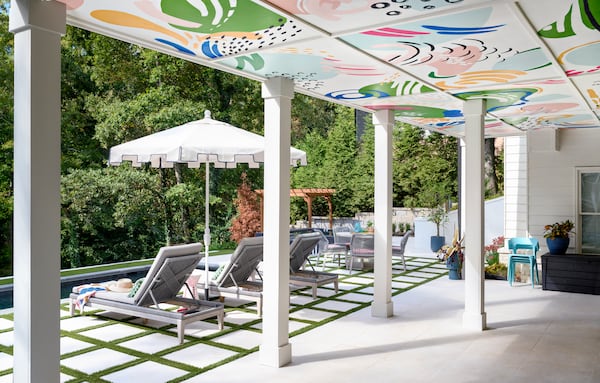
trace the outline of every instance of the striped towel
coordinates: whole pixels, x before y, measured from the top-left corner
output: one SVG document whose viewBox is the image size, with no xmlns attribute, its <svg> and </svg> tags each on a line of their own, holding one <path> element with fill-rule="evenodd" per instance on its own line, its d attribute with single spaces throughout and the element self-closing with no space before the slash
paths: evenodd
<svg viewBox="0 0 600 383">
<path fill-rule="evenodd" d="M 84 285 L 78 288 L 78 296 L 76 302 L 76 307 L 79 308 L 80 314 L 83 314 L 84 310 L 84 307 L 91 297 L 93 297 L 97 291 L 108 291 L 105 287 L 98 285 Z"/>
</svg>

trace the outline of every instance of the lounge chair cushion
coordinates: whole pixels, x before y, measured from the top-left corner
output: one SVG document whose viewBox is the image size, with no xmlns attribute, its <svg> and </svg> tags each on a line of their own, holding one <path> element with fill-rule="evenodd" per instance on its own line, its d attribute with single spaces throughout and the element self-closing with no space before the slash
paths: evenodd
<svg viewBox="0 0 600 383">
<path fill-rule="evenodd" d="M 212 276 L 212 280 L 217 280 L 229 264 L 230 263 L 222 263 L 213 274 Z"/>
<path fill-rule="evenodd" d="M 146 278 L 139 278 L 133 285 L 128 295 L 128 297 L 133 298 L 136 294 L 140 288 L 145 279 Z"/>
</svg>

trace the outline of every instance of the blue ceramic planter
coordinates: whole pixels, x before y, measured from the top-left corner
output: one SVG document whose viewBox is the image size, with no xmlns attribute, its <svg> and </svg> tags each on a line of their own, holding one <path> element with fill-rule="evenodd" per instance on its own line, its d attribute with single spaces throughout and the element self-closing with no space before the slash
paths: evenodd
<svg viewBox="0 0 600 383">
<path fill-rule="evenodd" d="M 430 247 L 432 252 L 437 252 L 445 243 L 445 237 L 443 236 L 431 236 L 430 241 Z"/>
<path fill-rule="evenodd" d="M 449 279 L 454 280 L 458 280 L 462 279 L 462 277 L 461 272 L 462 272 L 460 263 L 457 255 L 453 255 L 446 260 L 446 266 L 449 270 Z"/>
<path fill-rule="evenodd" d="M 547 246 L 549 250 L 550 254 L 557 255 L 561 255 L 565 254 L 569 245 L 570 240 L 567 236 L 566 238 L 553 238 L 555 239 L 546 238 Z"/>
</svg>

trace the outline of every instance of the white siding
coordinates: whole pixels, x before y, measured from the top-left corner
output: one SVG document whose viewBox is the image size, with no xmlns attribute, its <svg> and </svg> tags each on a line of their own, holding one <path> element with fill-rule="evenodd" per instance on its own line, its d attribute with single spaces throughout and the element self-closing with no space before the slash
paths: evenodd
<svg viewBox="0 0 600 383">
<path fill-rule="evenodd" d="M 504 142 L 505 154 L 504 163 L 505 167 L 504 174 L 504 236 L 507 238 L 519 236 L 527 236 L 528 187 L 527 166 L 527 138 L 523 136 L 507 137 Z"/>
<path fill-rule="evenodd" d="M 530 131 L 528 135 L 529 145 L 529 165 L 528 169 L 529 197 L 529 233 L 540 240 L 540 244 L 543 248 L 542 253 L 546 251 L 545 242 L 543 235 L 543 227 L 548 224 L 569 219 L 576 223 L 576 167 L 600 166 L 600 129 L 561 129 L 556 135 L 552 135 L 545 129 Z M 577 248 L 576 239 L 572 237 L 569 251 L 573 251 Z M 556 142 L 550 142 L 555 136 Z"/>
</svg>

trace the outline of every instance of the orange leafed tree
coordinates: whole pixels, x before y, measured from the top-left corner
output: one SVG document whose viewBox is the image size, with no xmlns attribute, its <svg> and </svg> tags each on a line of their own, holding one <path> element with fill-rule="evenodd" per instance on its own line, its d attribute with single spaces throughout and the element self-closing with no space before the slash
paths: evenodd
<svg viewBox="0 0 600 383">
<path fill-rule="evenodd" d="M 237 191 L 237 197 L 234 201 L 238 214 L 233 220 L 230 229 L 231 239 L 237 243 L 238 243 L 244 238 L 249 237 L 253 237 L 255 233 L 261 230 L 261 218 L 260 205 L 257 194 L 252 190 L 248 182 L 246 172 L 241 175 L 242 182 Z"/>
</svg>

